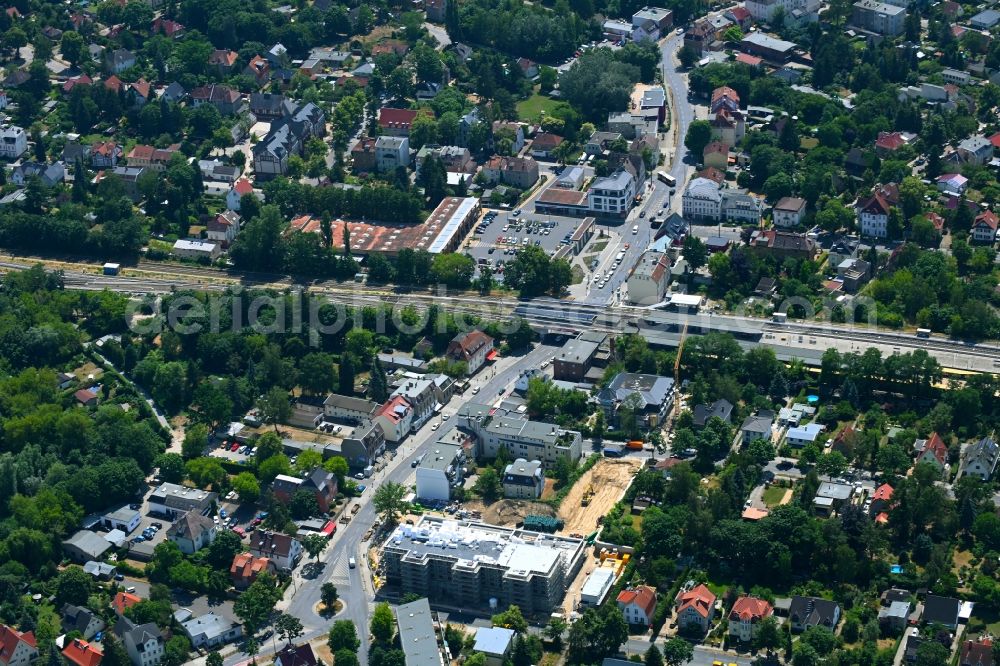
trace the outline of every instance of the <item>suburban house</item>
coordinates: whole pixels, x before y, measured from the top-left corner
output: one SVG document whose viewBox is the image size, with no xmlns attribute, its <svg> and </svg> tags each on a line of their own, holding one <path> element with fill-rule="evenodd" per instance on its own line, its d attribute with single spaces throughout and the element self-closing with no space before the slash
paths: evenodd
<svg viewBox="0 0 1000 666">
<path fill-rule="evenodd" d="M 234 586 L 238 589 L 246 589 L 262 572 L 276 574 L 277 570 L 273 562 L 267 557 L 255 557 L 246 551 L 235 554 L 230 570 L 230 575 Z"/>
<path fill-rule="evenodd" d="M 91 165 L 96 169 L 113 168 L 117 166 L 119 158 L 124 154 L 121 146 L 111 141 L 105 142 L 94 142 L 90 148 Z"/>
<path fill-rule="evenodd" d="M 218 529 L 212 520 L 194 511 L 189 511 L 173 523 L 168 529 L 166 534 L 168 539 L 176 544 L 183 553 L 190 555 L 211 544 L 215 539 Z"/>
<path fill-rule="evenodd" d="M 768 410 L 763 410 L 754 415 L 748 416 L 741 426 L 742 440 L 744 446 L 752 442 L 757 439 L 771 440 L 774 420 L 774 413 Z"/>
<path fill-rule="evenodd" d="M 977 242 L 991 244 L 996 240 L 998 227 L 998 218 L 991 210 L 986 210 L 975 217 L 971 231 L 972 239 Z"/>
<path fill-rule="evenodd" d="M 877 487 L 871 498 L 871 502 L 870 511 L 871 515 L 877 516 L 888 511 L 891 506 L 891 502 L 894 491 L 893 487 L 887 483 L 884 483 Z"/>
<path fill-rule="evenodd" d="M 446 355 L 451 361 L 467 363 L 466 375 L 472 376 L 489 360 L 495 359 L 494 339 L 480 330 L 473 330 L 464 333 L 460 333 L 453 338 L 449 344 Z"/>
<path fill-rule="evenodd" d="M 221 84 L 211 84 L 194 88 L 190 94 L 192 102 L 195 107 L 205 104 L 212 104 L 223 115 L 234 115 L 240 112 L 244 106 L 241 95 L 238 91 Z"/>
<path fill-rule="evenodd" d="M 137 145 L 125 156 L 129 167 L 139 167 L 148 168 L 158 172 L 165 171 L 170 162 L 173 155 L 180 153 L 180 144 L 174 144 L 163 149 L 159 149 L 149 145 Z"/>
<path fill-rule="evenodd" d="M 304 643 L 295 647 L 290 643 L 274 655 L 274 666 L 318 666 L 321 662 L 318 661 L 310 643 Z"/>
<path fill-rule="evenodd" d="M 523 190 L 530 188 L 537 182 L 539 175 L 538 163 L 532 157 L 512 157 L 494 156 L 483 165 L 482 173 L 488 184 L 503 184 Z"/>
<path fill-rule="evenodd" d="M 711 625 L 715 611 L 716 596 L 705 584 L 700 584 L 690 589 L 682 592 L 676 598 L 677 608 L 677 624 L 680 631 L 696 631 L 700 634 L 706 633 Z"/>
<path fill-rule="evenodd" d="M 26 666 L 38 657 L 37 643 L 33 632 L 20 632 L 6 625 L 0 625 L 0 666 Z"/>
<path fill-rule="evenodd" d="M 228 247 L 235 239 L 239 231 L 241 219 L 238 213 L 231 210 L 225 210 L 211 217 L 206 224 L 206 235 L 209 240 L 220 243 L 223 248 Z"/>
<path fill-rule="evenodd" d="M 917 137 L 914 134 L 896 131 L 892 132 L 885 132 L 880 132 L 875 142 L 875 151 L 879 158 L 884 159 L 891 156 L 894 152 L 907 145 Z"/>
<path fill-rule="evenodd" d="M 531 147 L 531 155 L 537 159 L 548 159 L 554 156 L 554 152 L 560 144 L 564 141 L 563 137 L 551 133 L 543 132 L 538 132 L 532 140 Z"/>
<path fill-rule="evenodd" d="M 760 623 L 766 618 L 772 616 L 774 611 L 773 606 L 765 600 L 750 596 L 742 596 L 736 600 L 728 616 L 728 628 L 730 637 L 745 642 L 750 642 L 755 636 Z"/>
<path fill-rule="evenodd" d="M 291 536 L 266 530 L 257 529 L 249 536 L 249 543 L 250 553 L 256 557 L 265 557 L 271 559 L 279 570 L 289 570 L 293 569 L 302 556 L 302 547 L 300 542 Z"/>
<path fill-rule="evenodd" d="M 788 228 L 797 226 L 801 224 L 805 215 L 806 203 L 804 199 L 796 197 L 784 197 L 774 206 L 772 212 L 773 222 L 776 227 Z"/>
<path fill-rule="evenodd" d="M 326 471 L 321 467 L 317 467 L 304 478 L 300 478 L 282 474 L 277 476 L 272 485 L 272 491 L 276 499 L 285 504 L 290 503 L 295 493 L 301 490 L 305 490 L 314 494 L 321 512 L 326 513 L 335 502 L 338 489 L 337 479 L 335 475 Z"/>
<path fill-rule="evenodd" d="M 137 625 L 125 617 L 120 617 L 114 627 L 114 633 L 118 636 L 125 648 L 134 666 L 154 666 L 160 662 L 165 655 L 165 641 L 161 631 L 154 622 Z"/>
<path fill-rule="evenodd" d="M 890 631 L 901 632 L 907 627 L 913 607 L 909 591 L 900 589 L 892 589 L 882 592 L 878 617 L 879 623 Z"/>
<path fill-rule="evenodd" d="M 963 452 L 960 470 L 962 476 L 973 476 L 983 481 L 989 481 L 992 477 L 995 470 L 1000 452 L 1000 448 L 991 437 L 983 437 L 978 442 L 968 445 Z"/>
<path fill-rule="evenodd" d="M 731 422 L 731 416 L 734 406 L 727 399 L 720 399 L 710 404 L 700 404 L 695 406 L 692 413 L 693 417 L 693 425 L 697 428 L 704 427 L 711 418 L 719 418 L 727 423 Z"/>
<path fill-rule="evenodd" d="M 800 426 L 791 428 L 786 432 L 786 441 L 791 446 L 800 448 L 806 446 L 815 442 L 821 433 L 826 429 L 824 425 L 816 423 L 811 423 Z"/>
<path fill-rule="evenodd" d="M 116 49 L 109 54 L 107 61 L 109 68 L 113 74 L 119 74 L 136 65 L 136 55 L 127 49 Z"/>
<path fill-rule="evenodd" d="M 242 637 L 242 625 L 231 621 L 217 614 L 210 612 L 195 618 L 189 619 L 181 623 L 182 629 L 189 639 L 193 648 L 198 649 L 203 647 L 210 649 L 236 640 Z"/>
<path fill-rule="evenodd" d="M 104 655 L 101 650 L 82 639 L 73 639 L 65 645 L 62 651 L 63 657 L 71 664 L 78 666 L 97 666 L 100 662 Z"/>
<path fill-rule="evenodd" d="M 957 151 L 963 162 L 979 166 L 985 164 L 991 160 L 993 156 L 993 146 L 989 139 L 983 136 L 972 136 L 961 141 L 958 146 Z"/>
<path fill-rule="evenodd" d="M 404 396 L 393 396 L 375 411 L 375 421 L 382 427 L 386 440 L 391 443 L 400 443 L 412 430 L 413 408 Z"/>
<path fill-rule="evenodd" d="M 947 194 L 954 196 L 959 196 L 965 193 L 968 186 L 968 178 L 958 173 L 950 173 L 939 176 L 936 181 L 938 190 Z"/>
<path fill-rule="evenodd" d="M 772 229 L 754 230 L 747 248 L 756 254 L 781 258 L 810 259 L 816 255 L 817 245 L 813 239 L 804 234 L 798 234 Z"/>
<path fill-rule="evenodd" d="M 634 588 L 621 591 L 617 598 L 617 604 L 628 624 L 639 626 L 651 626 L 657 602 L 657 596 L 654 588 L 646 585 L 641 585 Z"/>
<path fill-rule="evenodd" d="M 994 666 L 993 651 L 993 645 L 991 639 L 987 638 L 980 638 L 978 641 L 966 640 L 962 644 L 958 666 Z"/>
<path fill-rule="evenodd" d="M 796 595 L 791 598 L 789 609 L 789 619 L 792 630 L 797 631 L 803 631 L 809 627 L 822 626 L 835 632 L 838 623 L 841 615 L 841 609 L 837 603 L 829 600 L 813 597 L 805 597 Z"/>
<path fill-rule="evenodd" d="M 948 451 L 947 447 L 939 435 L 934 431 L 927 440 L 917 440 L 914 446 L 917 456 L 915 464 L 927 463 L 932 465 L 937 468 L 939 472 L 945 471 L 948 465 Z"/>
<path fill-rule="evenodd" d="M 352 424 L 358 424 L 374 418 L 375 413 L 380 405 L 370 400 L 337 394 L 329 394 L 323 402 L 324 418 L 341 421 Z"/>
<path fill-rule="evenodd" d="M 958 626 L 961 603 L 958 599 L 929 594 L 924 599 L 921 621 L 926 625 L 939 624 L 953 630 Z"/>
<path fill-rule="evenodd" d="M 378 123 L 383 136 L 408 136 L 410 128 L 418 113 L 416 110 L 406 109 L 383 108 L 379 110 L 378 119 Z"/>
<path fill-rule="evenodd" d="M 672 377 L 666 377 L 655 375 L 623 372 L 616 375 L 607 387 L 598 392 L 596 399 L 604 411 L 609 423 L 617 426 L 620 421 L 620 409 L 627 400 L 636 401 L 635 417 L 645 426 L 654 427 L 661 423 L 673 403 L 674 395 L 674 381 Z M 637 400 L 630 396 L 638 396 Z"/>
<path fill-rule="evenodd" d="M 495 141 L 497 137 L 506 137 L 510 139 L 512 143 L 511 148 L 511 154 L 518 155 L 525 144 L 525 136 L 523 127 L 518 123 L 510 121 L 498 120 L 492 123 L 493 136 Z"/>
<path fill-rule="evenodd" d="M 104 629 L 105 623 L 100 617 L 88 609 L 70 604 L 65 604 L 62 610 L 61 624 L 63 631 L 67 633 L 75 631 L 79 633 L 85 640 L 89 640 L 98 632 Z"/>
<path fill-rule="evenodd" d="M 240 212 L 241 200 L 244 195 L 254 194 L 252 183 L 246 177 L 241 177 L 235 181 L 226 196 L 227 208 L 228 210 Z"/>
<path fill-rule="evenodd" d="M 135 594 L 123 591 L 119 591 L 112 601 L 112 606 L 118 616 L 123 615 L 126 609 L 135 605 L 143 599 Z"/>
<path fill-rule="evenodd" d="M 508 498 L 529 499 L 537 499 L 541 497 L 545 482 L 541 461 L 529 461 L 519 458 L 506 466 L 502 480 L 504 496 Z"/>
<path fill-rule="evenodd" d="M 473 652 L 481 652 L 486 658 L 486 666 L 502 666 L 509 658 L 513 645 L 516 632 L 512 629 L 501 627 L 483 627 L 476 630 Z"/>
</svg>

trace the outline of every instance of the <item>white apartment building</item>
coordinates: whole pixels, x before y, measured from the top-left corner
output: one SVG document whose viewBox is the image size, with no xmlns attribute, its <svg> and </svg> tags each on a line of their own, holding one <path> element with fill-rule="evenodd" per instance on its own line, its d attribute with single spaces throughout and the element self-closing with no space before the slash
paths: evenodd
<svg viewBox="0 0 1000 666">
<path fill-rule="evenodd" d="M 405 167 L 409 165 L 409 143 L 407 137 L 379 136 L 375 141 L 376 167 L 379 172 L 387 172 L 392 171 L 401 166 Z"/>
<path fill-rule="evenodd" d="M 706 178 L 695 178 L 689 182 L 682 197 L 682 216 L 688 220 L 718 220 L 721 214 L 722 198 L 719 186 L 716 182 Z"/>
<path fill-rule="evenodd" d="M 801 224 L 805 214 L 806 206 L 806 200 L 794 197 L 784 197 L 773 207 L 773 220 L 774 226 L 781 228 L 795 227 Z"/>
<path fill-rule="evenodd" d="M 783 9 L 786 17 L 798 21 L 815 22 L 818 18 L 818 14 L 821 4 L 820 0 L 746 0 L 745 7 L 755 21 L 770 22 L 779 7 Z"/>
<path fill-rule="evenodd" d="M 620 170 L 610 176 L 597 178 L 592 183 L 588 193 L 588 206 L 590 210 L 600 215 L 625 217 L 635 203 L 636 189 L 636 181 L 628 171 Z"/>
<path fill-rule="evenodd" d="M 630 302 L 637 305 L 653 305 L 660 302 L 664 299 L 670 278 L 670 259 L 665 253 L 649 250 L 642 254 L 627 281 L 627 285 Z"/>
<path fill-rule="evenodd" d="M 0 126 L 0 158 L 4 159 L 15 160 L 21 156 L 27 149 L 28 137 L 27 133 L 23 128 L 13 125 L 7 125 L 5 126 Z"/>
</svg>

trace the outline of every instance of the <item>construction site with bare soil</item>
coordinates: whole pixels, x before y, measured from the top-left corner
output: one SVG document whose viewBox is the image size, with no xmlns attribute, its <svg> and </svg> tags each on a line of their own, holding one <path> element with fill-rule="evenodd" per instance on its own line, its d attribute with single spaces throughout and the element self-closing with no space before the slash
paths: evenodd
<svg viewBox="0 0 1000 666">
<path fill-rule="evenodd" d="M 602 458 L 576 482 L 559 506 L 558 517 L 564 521 L 563 533 L 589 534 L 599 528 L 598 520 L 609 513 L 614 504 L 620 500 L 636 473 L 642 468 L 642 460 Z"/>
<path fill-rule="evenodd" d="M 521 526 L 528 515 L 559 518 L 563 523 L 559 533 L 568 534 L 587 535 L 599 529 L 599 520 L 609 512 L 614 505 L 623 495 L 633 477 L 642 467 L 641 460 L 602 458 L 575 483 L 560 504 L 557 511 L 547 504 L 528 500 L 504 499 L 485 505 L 480 499 L 464 503 L 464 509 L 475 515 L 481 516 L 481 521 L 495 525 L 509 527 Z"/>
</svg>

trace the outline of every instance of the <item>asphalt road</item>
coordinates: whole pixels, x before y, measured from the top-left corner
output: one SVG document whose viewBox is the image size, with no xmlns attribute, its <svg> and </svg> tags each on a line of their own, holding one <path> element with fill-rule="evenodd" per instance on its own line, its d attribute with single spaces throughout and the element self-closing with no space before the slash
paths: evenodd
<svg viewBox="0 0 1000 666">
<path fill-rule="evenodd" d="M 397 455 L 382 472 L 369 480 L 360 501 L 362 508 L 349 524 L 340 526 L 320 559 L 321 568 L 318 573 L 312 573 L 316 568 L 312 560 L 304 559 L 295 572 L 292 585 L 277 608 L 300 619 L 305 630 L 302 640 L 310 640 L 325 633 L 333 621 L 345 619 L 354 623 L 362 642 L 358 657 L 362 664 L 367 663 L 368 621 L 375 597 L 365 555 L 367 544 L 362 542 L 362 536 L 374 523 L 377 514 L 369 501 L 375 489 L 387 481 L 405 483 L 412 473 L 410 463 L 446 431 L 431 431 L 431 424 L 440 419 L 431 418 L 417 434 L 411 436 L 397 451 Z M 441 412 L 452 417 L 465 402 L 475 399 L 485 401 L 497 397 L 509 388 L 524 369 L 536 367 L 553 358 L 558 350 L 555 346 L 539 345 L 527 354 L 500 359 L 492 368 L 485 368 L 471 384 L 481 387 L 478 395 L 467 394 L 455 397 Z M 334 582 L 345 607 L 340 614 L 330 620 L 316 614 L 322 583 Z M 250 658 L 244 652 L 229 656 L 225 661 L 226 666 L 243 662 Z M 260 647 L 261 657 L 273 651 L 271 641 L 264 641 Z M 347 563 L 353 555 L 359 567 L 350 570 Z"/>
</svg>

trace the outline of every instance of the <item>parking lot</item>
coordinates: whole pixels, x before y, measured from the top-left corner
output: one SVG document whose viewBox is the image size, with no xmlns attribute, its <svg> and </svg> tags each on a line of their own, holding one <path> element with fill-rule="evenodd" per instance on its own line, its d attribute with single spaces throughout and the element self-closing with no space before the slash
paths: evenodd
<svg viewBox="0 0 1000 666">
<path fill-rule="evenodd" d="M 488 211 L 467 240 L 466 250 L 476 261 L 478 266 L 487 262 L 493 269 L 497 279 L 502 279 L 502 265 L 512 260 L 519 249 L 534 246 L 540 247 L 550 256 L 554 254 L 574 232 L 583 219 L 552 216 L 544 216 L 526 212 L 520 209 L 513 211 Z"/>
</svg>

